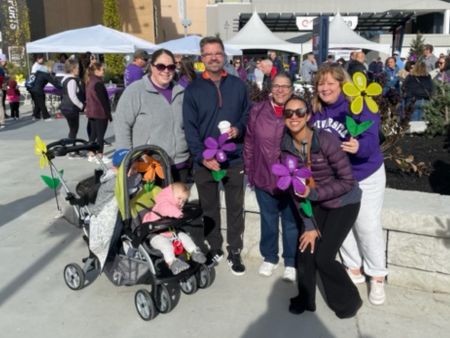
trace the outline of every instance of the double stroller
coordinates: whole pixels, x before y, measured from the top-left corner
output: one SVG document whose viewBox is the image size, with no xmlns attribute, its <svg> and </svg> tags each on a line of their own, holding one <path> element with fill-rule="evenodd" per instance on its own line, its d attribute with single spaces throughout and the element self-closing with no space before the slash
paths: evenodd
<svg viewBox="0 0 450 338">
<path fill-rule="evenodd" d="M 103 164 L 101 170 L 97 169 L 95 175 L 78 183 L 75 193 L 71 192 L 63 178 L 59 177 L 66 194 L 66 198 L 73 207 L 80 227 L 84 232 L 84 239 L 88 245 L 89 255 L 83 259 L 83 267 L 73 262 L 64 267 L 64 281 L 71 290 L 79 290 L 93 282 L 103 272 L 116 286 L 144 285 L 135 294 L 135 307 L 141 318 L 148 321 L 152 319 L 160 313 L 167 313 L 174 309 L 180 299 L 181 291 L 186 294 L 193 294 L 200 288 L 207 288 L 215 281 L 215 264 L 202 264 L 192 261 L 186 251 L 176 256 L 189 264 L 189 268 L 175 275 L 169 269 L 160 252 L 150 246 L 149 239 L 154 234 L 169 229 L 189 232 L 197 244 L 203 237 L 202 211 L 198 204 L 188 202 L 183 208 L 183 217 L 179 219 L 165 217 L 153 222 L 141 223 L 141 215 L 148 211 L 145 203 L 141 204 L 142 199 L 135 199 L 138 194 L 145 196 L 146 187 L 142 184 L 130 194 L 128 173 L 133 164 L 147 155 L 159 162 L 164 172 L 163 179 L 157 179 L 154 183 L 163 188 L 172 183 L 169 158 L 162 148 L 152 145 L 145 145 L 133 149 L 125 157 L 117 173 L 116 190 L 120 189 L 111 205 L 117 205 L 112 223 L 107 221 L 109 217 L 95 216 L 91 212 L 100 184 L 100 178 L 106 168 Z M 47 156 L 51 166 L 55 167 L 51 160 L 57 156 L 63 156 L 71 151 L 92 150 L 95 146 L 83 140 L 61 140 L 47 146 Z"/>
</svg>

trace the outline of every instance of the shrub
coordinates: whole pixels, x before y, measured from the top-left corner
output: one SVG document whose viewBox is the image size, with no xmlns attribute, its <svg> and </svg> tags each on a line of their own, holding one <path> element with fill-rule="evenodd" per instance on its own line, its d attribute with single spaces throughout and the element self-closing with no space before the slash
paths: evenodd
<svg viewBox="0 0 450 338">
<path fill-rule="evenodd" d="M 426 134 L 433 136 L 440 135 L 444 135 L 450 132 L 450 84 L 439 81 L 435 81 L 435 90 L 434 94 L 431 99 L 428 103 L 424 105 L 424 119 L 427 124 Z"/>
</svg>

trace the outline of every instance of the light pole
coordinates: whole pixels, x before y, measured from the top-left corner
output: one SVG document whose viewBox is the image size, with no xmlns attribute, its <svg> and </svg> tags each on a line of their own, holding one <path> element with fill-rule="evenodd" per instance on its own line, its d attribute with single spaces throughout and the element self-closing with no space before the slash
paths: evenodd
<svg viewBox="0 0 450 338">
<path fill-rule="evenodd" d="M 228 30 L 230 27 L 230 25 L 227 19 L 224 24 L 224 28 L 226 32 L 226 39 L 224 40 L 228 40 Z"/>
</svg>

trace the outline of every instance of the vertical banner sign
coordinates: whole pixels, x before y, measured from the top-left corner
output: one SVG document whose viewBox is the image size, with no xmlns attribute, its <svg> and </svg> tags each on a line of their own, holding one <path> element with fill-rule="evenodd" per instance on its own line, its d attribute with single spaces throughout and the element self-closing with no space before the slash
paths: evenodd
<svg viewBox="0 0 450 338">
<path fill-rule="evenodd" d="M 404 25 L 403 25 L 396 27 L 393 31 L 392 52 L 392 54 L 396 51 L 397 51 L 401 52 L 403 43 L 404 35 Z"/>
<path fill-rule="evenodd" d="M 2 53 L 7 54 L 12 50 L 14 55 L 21 54 L 18 50 L 25 47 L 25 43 L 29 41 L 30 33 L 28 19 L 29 21 L 28 10 L 26 0 L 0 0 L 0 26 L 2 39 L 1 44 Z M 8 47 L 14 47 L 12 49 Z"/>
<path fill-rule="evenodd" d="M 321 64 L 325 62 L 328 54 L 329 34 L 329 16 L 320 16 L 315 18 L 313 22 L 313 32 L 312 36 L 313 52 L 318 63 Z"/>
</svg>

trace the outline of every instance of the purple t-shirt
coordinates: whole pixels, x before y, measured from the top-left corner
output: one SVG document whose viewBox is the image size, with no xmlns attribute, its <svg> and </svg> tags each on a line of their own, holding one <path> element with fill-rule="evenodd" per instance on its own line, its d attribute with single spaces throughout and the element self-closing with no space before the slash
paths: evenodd
<svg viewBox="0 0 450 338">
<path fill-rule="evenodd" d="M 172 97 L 173 85 L 171 82 L 167 88 L 164 88 L 160 87 L 153 82 L 150 77 L 150 80 L 153 85 L 155 89 L 157 89 L 160 94 L 164 96 L 166 100 L 170 103 L 172 102 Z"/>
<path fill-rule="evenodd" d="M 370 112 L 365 104 L 362 112 L 358 115 L 350 114 L 349 109 L 349 103 L 342 94 L 341 94 L 336 102 L 332 104 L 324 106 L 321 111 L 313 114 L 309 122 L 311 126 L 317 129 L 324 129 L 336 135 L 340 140 L 344 141 L 348 140 L 350 136 L 345 125 L 346 116 L 349 115 L 359 124 L 364 121 L 369 120 L 373 121 L 372 126 L 362 134 L 356 137 L 359 143 L 359 148 L 357 154 L 348 154 L 352 165 L 353 175 L 356 180 L 360 181 L 368 177 L 381 167 L 384 160 L 379 143 L 380 114 Z"/>
<path fill-rule="evenodd" d="M 126 68 L 124 74 L 124 83 L 125 87 L 129 86 L 132 83 L 142 78 L 144 74 L 144 72 L 142 68 L 132 63 L 130 63 Z"/>
</svg>

